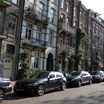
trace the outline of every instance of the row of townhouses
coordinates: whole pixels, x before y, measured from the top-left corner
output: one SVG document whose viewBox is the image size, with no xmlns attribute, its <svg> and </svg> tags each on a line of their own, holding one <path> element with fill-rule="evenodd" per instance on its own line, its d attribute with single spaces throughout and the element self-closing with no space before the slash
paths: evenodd
<svg viewBox="0 0 104 104">
<path fill-rule="evenodd" d="M 12 80 L 16 79 L 17 73 L 19 72 L 17 71 L 21 69 L 21 62 L 20 58 L 21 54 L 26 52 L 28 54 L 27 58 L 27 62 L 32 70 L 45 70 L 49 71 L 58 69 L 56 67 L 58 64 L 60 71 L 63 71 L 68 72 L 69 68 L 66 68 L 66 63 L 65 65 L 67 53 L 73 54 L 75 53 L 76 45 L 76 28 L 80 28 L 87 33 L 86 41 L 83 45 L 84 53 L 86 57 L 93 67 L 93 61 L 96 60 L 97 54 L 99 54 L 99 56 L 101 67 L 103 67 L 104 63 L 104 21 L 99 15 L 99 13 L 92 11 L 94 10 L 88 9 L 83 5 L 81 1 L 77 0 L 0 0 L 0 60 L 2 64 L 2 66 L 0 69 L 0 74 L 1 76 L 11 78 Z M 82 60 L 82 68 L 86 70 L 86 64 L 85 60 Z"/>
</svg>

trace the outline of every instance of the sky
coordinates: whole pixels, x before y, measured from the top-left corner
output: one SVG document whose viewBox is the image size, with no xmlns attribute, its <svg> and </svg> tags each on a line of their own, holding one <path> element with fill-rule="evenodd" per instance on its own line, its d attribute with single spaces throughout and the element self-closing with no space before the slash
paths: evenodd
<svg viewBox="0 0 104 104">
<path fill-rule="evenodd" d="M 104 0 L 81 0 L 84 5 L 87 9 L 91 9 L 95 12 L 99 12 L 97 13 L 102 14 L 101 16 L 103 20 L 104 18 Z"/>
</svg>

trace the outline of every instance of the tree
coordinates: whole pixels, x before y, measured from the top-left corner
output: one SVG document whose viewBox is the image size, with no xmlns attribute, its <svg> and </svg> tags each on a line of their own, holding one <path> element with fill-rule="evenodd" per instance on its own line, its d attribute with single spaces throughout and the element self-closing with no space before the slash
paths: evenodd
<svg viewBox="0 0 104 104">
<path fill-rule="evenodd" d="M 75 58 L 75 70 L 79 71 L 77 70 L 79 70 L 81 66 L 80 66 L 82 58 L 84 57 L 83 51 L 84 51 L 82 47 L 85 40 L 85 36 L 86 38 L 87 34 L 79 28 L 77 29 L 76 40 L 76 45 Z"/>
<path fill-rule="evenodd" d="M 19 69 L 17 75 L 17 79 L 23 79 L 27 78 L 27 70 L 29 70 L 28 59 L 28 54 L 26 52 L 22 52 L 24 53 L 21 53 L 20 58 L 21 62 L 20 60 L 20 65 L 21 69 Z"/>
</svg>

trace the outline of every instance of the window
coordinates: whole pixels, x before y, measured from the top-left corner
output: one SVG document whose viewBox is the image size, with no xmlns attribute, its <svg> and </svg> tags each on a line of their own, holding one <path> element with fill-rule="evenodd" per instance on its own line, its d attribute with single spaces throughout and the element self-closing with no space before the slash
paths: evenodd
<svg viewBox="0 0 104 104">
<path fill-rule="evenodd" d="M 60 74 L 56 74 L 57 79 L 58 78 L 62 78 L 62 75 Z"/>
<path fill-rule="evenodd" d="M 65 9 L 65 0 L 62 0 L 61 8 Z"/>
<path fill-rule="evenodd" d="M 15 36 L 16 31 L 17 19 L 16 17 L 11 15 L 9 20 L 8 29 L 8 34 L 14 36 Z"/>
<path fill-rule="evenodd" d="M 39 3 L 39 12 L 38 13 L 41 20 L 43 15 L 44 9 L 44 4 L 40 2 Z"/>
<path fill-rule="evenodd" d="M 51 9 L 50 12 L 50 22 L 53 23 L 54 23 L 54 17 L 55 13 L 54 9 Z"/>
<path fill-rule="evenodd" d="M 69 27 L 70 21 L 69 17 L 68 16 L 66 22 Z"/>
<path fill-rule="evenodd" d="M 12 0 L 12 3 L 17 4 L 18 2 L 18 0 Z"/>
<path fill-rule="evenodd" d="M 14 54 L 15 50 L 15 46 L 7 44 L 7 48 L 6 52 L 9 54 Z"/>
<path fill-rule="evenodd" d="M 55 3 L 55 0 L 50 0 L 54 3 Z"/>
<path fill-rule="evenodd" d="M 37 27 L 36 40 L 37 41 L 39 42 L 41 40 L 42 36 L 42 28 L 41 27 Z"/>
<path fill-rule="evenodd" d="M 77 23 L 78 22 L 74 21 L 73 26 L 75 28 L 77 28 Z"/>
<path fill-rule="evenodd" d="M 50 78 L 55 78 L 55 75 L 54 74 L 50 74 L 49 77 Z"/>
<path fill-rule="evenodd" d="M 61 14 L 61 18 L 64 23 L 65 21 L 65 15 L 63 14 Z"/>
<path fill-rule="evenodd" d="M 70 13 L 70 4 L 71 3 L 67 2 L 67 12 Z"/>
<path fill-rule="evenodd" d="M 77 16 L 77 7 L 75 5 L 74 10 L 74 16 Z"/>
<path fill-rule="evenodd" d="M 39 62 L 40 54 L 37 50 L 35 53 L 34 64 L 34 68 L 39 68 Z"/>
<path fill-rule="evenodd" d="M 68 37 L 66 37 L 66 43 L 65 41 L 66 45 L 67 47 L 69 42 L 68 40 Z"/>
<path fill-rule="evenodd" d="M 33 5 L 34 4 L 34 0 L 29 0 L 29 3 L 30 1 Z"/>
<path fill-rule="evenodd" d="M 53 33 L 54 35 L 53 31 L 50 30 L 49 39 L 49 44 L 52 45 L 53 39 Z"/>
<path fill-rule="evenodd" d="M 31 39 L 32 33 L 32 24 L 31 23 L 27 23 L 26 32 L 26 39 Z"/>
</svg>

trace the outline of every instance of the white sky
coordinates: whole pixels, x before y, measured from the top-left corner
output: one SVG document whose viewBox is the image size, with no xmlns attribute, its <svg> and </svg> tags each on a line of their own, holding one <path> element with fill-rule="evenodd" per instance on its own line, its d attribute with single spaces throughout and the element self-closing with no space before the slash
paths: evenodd
<svg viewBox="0 0 104 104">
<path fill-rule="evenodd" d="M 101 16 L 104 20 L 104 0 L 81 0 L 84 5 L 87 9 L 91 9 L 95 12 L 99 12 L 97 13 L 102 14 Z"/>
</svg>

